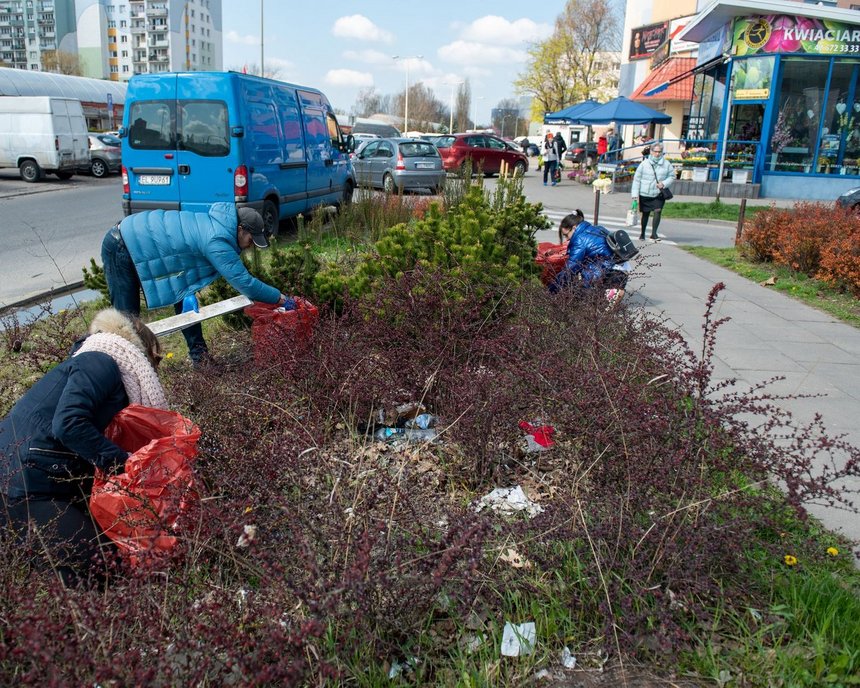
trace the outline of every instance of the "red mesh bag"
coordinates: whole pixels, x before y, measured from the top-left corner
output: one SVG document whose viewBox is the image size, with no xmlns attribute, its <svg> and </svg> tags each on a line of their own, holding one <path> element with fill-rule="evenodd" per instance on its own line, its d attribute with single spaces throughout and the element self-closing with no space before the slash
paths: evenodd
<svg viewBox="0 0 860 688">
<path fill-rule="evenodd" d="M 557 244 L 549 242 L 542 242 L 538 244 L 536 260 L 537 265 L 541 268 L 541 281 L 547 286 L 552 283 L 557 275 L 564 269 L 567 259 L 567 243 Z"/>
<path fill-rule="evenodd" d="M 244 309 L 244 313 L 253 320 L 251 333 L 254 346 L 255 361 L 258 365 L 271 362 L 273 355 L 301 349 L 309 343 L 315 326 L 318 320 L 318 309 L 308 301 L 300 297 L 293 297 L 297 305 L 296 310 L 278 311 L 274 305 L 256 302 Z"/>
<path fill-rule="evenodd" d="M 177 543 L 176 533 L 182 516 L 199 503 L 191 461 L 197 456 L 197 443 L 201 434 L 198 427 L 178 413 L 139 405 L 130 405 L 118 413 L 106 430 L 105 435 L 123 449 L 133 454 L 126 461 L 124 473 L 109 477 L 97 470 L 90 501 L 90 511 L 100 527 L 134 566 L 169 555 L 175 550 Z"/>
</svg>

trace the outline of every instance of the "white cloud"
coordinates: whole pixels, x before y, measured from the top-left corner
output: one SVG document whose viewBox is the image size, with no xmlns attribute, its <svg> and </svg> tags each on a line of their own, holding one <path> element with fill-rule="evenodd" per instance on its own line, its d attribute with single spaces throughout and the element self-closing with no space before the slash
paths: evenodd
<svg viewBox="0 0 860 688">
<path fill-rule="evenodd" d="M 405 74 L 408 61 L 408 68 L 410 77 L 424 75 L 431 75 L 437 72 L 431 63 L 425 59 L 411 56 L 403 56 L 395 61 L 397 70 Z"/>
<path fill-rule="evenodd" d="M 343 56 L 345 59 L 368 64 L 379 65 L 388 65 L 392 64 L 392 56 L 383 52 L 371 49 L 357 51 L 353 50 L 344 51 Z"/>
<path fill-rule="evenodd" d="M 542 40 L 551 35 L 553 28 L 547 24 L 539 24 L 530 19 L 523 18 L 511 21 L 499 16 L 487 15 L 476 20 L 464 27 L 460 35 L 464 40 L 493 45 L 516 45 L 525 42 L 533 42 Z"/>
<path fill-rule="evenodd" d="M 265 65 L 267 70 L 276 69 L 282 74 L 288 74 L 294 71 L 296 66 L 294 62 L 276 57 L 271 57 L 265 56 Z"/>
<path fill-rule="evenodd" d="M 460 40 L 441 46 L 438 50 L 439 57 L 446 61 L 466 65 L 523 63 L 529 55 L 523 50 L 518 50 L 513 48 L 467 41 Z"/>
<path fill-rule="evenodd" d="M 232 29 L 231 31 L 226 32 L 225 37 L 228 42 L 243 45 L 259 45 L 260 41 L 259 36 L 253 35 L 242 35 Z"/>
<path fill-rule="evenodd" d="M 391 43 L 393 40 L 393 36 L 390 32 L 383 30 L 366 17 L 359 14 L 341 17 L 336 20 L 332 28 L 332 34 L 337 37 L 350 38 L 367 41 Z"/>
<path fill-rule="evenodd" d="M 346 69 L 338 69 L 336 70 L 329 70 L 326 74 L 324 79 L 326 84 L 334 86 L 343 86 L 366 87 L 374 85 L 373 75 L 369 73 Z"/>
</svg>

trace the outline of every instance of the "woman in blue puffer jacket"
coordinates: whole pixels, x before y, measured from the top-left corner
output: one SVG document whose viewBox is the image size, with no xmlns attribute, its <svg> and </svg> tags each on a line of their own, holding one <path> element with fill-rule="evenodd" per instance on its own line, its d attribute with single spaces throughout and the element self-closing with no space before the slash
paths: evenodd
<svg viewBox="0 0 860 688">
<path fill-rule="evenodd" d="M 568 241 L 567 260 L 565 267 L 550 286 L 550 291 L 554 294 L 564 288 L 573 288 L 578 286 L 584 288 L 599 287 L 605 289 L 616 289 L 612 300 L 617 301 L 623 296 L 627 281 L 627 271 L 617 270 L 615 257 L 607 242 L 605 229 L 586 222 L 582 211 L 578 209 L 563 218 L 560 224 L 561 239 Z"/>
<path fill-rule="evenodd" d="M 154 334 L 139 321 L 109 308 L 95 315 L 87 338 L 78 343 L 72 356 L 49 371 L 29 389 L 0 422 L 0 500 L 21 546 L 33 534 L 38 551 L 45 552 L 35 564 L 54 569 L 66 585 L 73 585 L 93 575 L 100 577 L 96 564 L 102 549 L 111 547 L 95 525 L 87 507 L 95 468 L 111 473 L 124 470 L 127 453 L 103 435 L 115 415 L 131 403 L 160 408 L 168 407 L 155 369 L 161 359 L 161 348 Z"/>
</svg>

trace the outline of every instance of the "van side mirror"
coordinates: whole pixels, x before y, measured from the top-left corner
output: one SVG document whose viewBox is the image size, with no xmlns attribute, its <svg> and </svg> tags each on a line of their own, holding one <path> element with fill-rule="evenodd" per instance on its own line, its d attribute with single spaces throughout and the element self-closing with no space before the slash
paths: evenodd
<svg viewBox="0 0 860 688">
<path fill-rule="evenodd" d="M 128 133 L 128 129 L 124 126 L 120 126 L 117 132 L 117 137 L 119 138 L 123 138 L 127 137 Z"/>
<path fill-rule="evenodd" d="M 233 126 L 230 131 L 231 137 L 240 138 L 244 136 L 244 126 Z"/>
</svg>

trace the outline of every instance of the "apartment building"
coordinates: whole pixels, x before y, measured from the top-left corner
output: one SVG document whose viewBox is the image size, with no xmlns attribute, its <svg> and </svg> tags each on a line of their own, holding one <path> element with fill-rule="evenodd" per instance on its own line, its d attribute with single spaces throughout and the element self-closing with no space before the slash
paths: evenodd
<svg viewBox="0 0 860 688">
<path fill-rule="evenodd" d="M 221 70 L 223 65 L 221 0 L 0 0 L 0 60 L 8 67 L 37 70 L 45 68 L 43 58 L 45 51 L 58 50 L 78 56 L 82 76 L 126 82 L 133 74 L 173 71 Z"/>
</svg>

